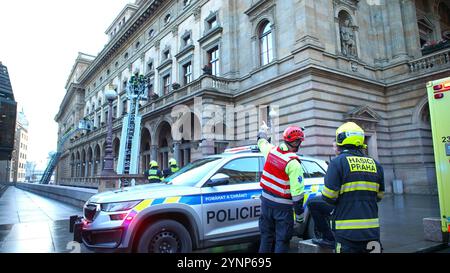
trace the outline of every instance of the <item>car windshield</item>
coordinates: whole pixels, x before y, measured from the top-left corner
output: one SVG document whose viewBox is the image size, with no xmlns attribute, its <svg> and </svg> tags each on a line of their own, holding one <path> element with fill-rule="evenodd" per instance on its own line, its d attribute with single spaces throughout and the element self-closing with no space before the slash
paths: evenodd
<svg viewBox="0 0 450 273">
<path fill-rule="evenodd" d="M 222 159 L 221 157 L 211 157 L 209 158 L 205 158 L 197 160 L 185 166 L 175 173 L 171 175 L 164 179 L 164 182 L 168 184 L 188 186 L 193 186 L 201 180 L 208 172 L 219 164 Z"/>
</svg>

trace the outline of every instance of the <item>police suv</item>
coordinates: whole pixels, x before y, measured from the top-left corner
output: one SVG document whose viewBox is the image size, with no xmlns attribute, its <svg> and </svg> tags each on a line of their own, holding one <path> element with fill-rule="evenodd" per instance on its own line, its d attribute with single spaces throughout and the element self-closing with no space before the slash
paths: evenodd
<svg viewBox="0 0 450 273">
<path fill-rule="evenodd" d="M 261 213 L 260 202 L 261 188 L 259 183 L 265 159 L 256 146 L 247 146 L 227 150 L 222 154 L 209 156 L 195 161 L 182 168 L 176 173 L 166 178 L 163 183 L 141 185 L 124 189 L 96 194 L 87 201 L 84 207 L 84 216 L 71 216 L 71 230 L 74 234 L 74 240 L 84 244 L 89 249 L 100 252 L 121 252 L 186 253 L 196 249 L 258 240 L 259 235 L 258 220 Z M 301 164 L 304 170 L 305 196 L 305 203 L 308 198 L 319 193 L 323 185 L 326 165 L 324 161 L 301 156 Z M 296 226 L 296 234 L 304 238 L 313 236 L 313 221 L 306 210 L 304 221 Z"/>
</svg>

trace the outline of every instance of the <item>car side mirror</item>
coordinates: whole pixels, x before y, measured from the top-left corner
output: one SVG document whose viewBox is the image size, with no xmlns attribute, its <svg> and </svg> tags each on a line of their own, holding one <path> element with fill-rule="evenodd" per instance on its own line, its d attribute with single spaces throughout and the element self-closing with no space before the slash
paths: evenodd
<svg viewBox="0 0 450 273">
<path fill-rule="evenodd" d="M 224 185 L 228 184 L 230 177 L 227 175 L 222 173 L 218 173 L 214 175 L 213 175 L 208 182 L 208 186 L 217 186 Z"/>
</svg>

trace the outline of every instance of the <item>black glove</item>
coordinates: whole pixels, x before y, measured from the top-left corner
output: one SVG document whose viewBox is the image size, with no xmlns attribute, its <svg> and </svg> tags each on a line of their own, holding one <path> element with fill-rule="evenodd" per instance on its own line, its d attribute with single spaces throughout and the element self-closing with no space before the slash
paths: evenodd
<svg viewBox="0 0 450 273">
<path fill-rule="evenodd" d="M 303 203 L 303 199 L 302 199 L 299 201 L 294 202 L 294 211 L 296 215 L 300 215 L 304 213 Z"/>
</svg>

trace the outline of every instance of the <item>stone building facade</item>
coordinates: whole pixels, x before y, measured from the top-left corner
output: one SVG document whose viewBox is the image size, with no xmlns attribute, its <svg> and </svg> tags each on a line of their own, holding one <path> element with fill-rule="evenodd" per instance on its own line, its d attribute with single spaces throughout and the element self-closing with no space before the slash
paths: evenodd
<svg viewBox="0 0 450 273">
<path fill-rule="evenodd" d="M 23 110 L 17 114 L 17 119 L 15 131 L 14 148 L 12 154 L 10 172 L 10 181 L 19 182 L 24 182 L 26 175 L 26 167 L 28 152 L 28 136 L 29 138 L 28 129 L 29 124 Z"/>
<path fill-rule="evenodd" d="M 125 96 L 125 83 L 136 70 L 148 77 L 149 100 L 141 103 L 140 112 L 143 117 L 141 140 L 140 171 L 144 170 L 152 158 L 165 168 L 169 157 L 175 156 L 182 165 L 205 155 L 221 152 L 227 147 L 254 143 L 259 123 L 267 119 L 272 108 L 277 115 L 270 120 L 276 137 L 289 125 L 296 124 L 306 128 L 306 140 L 302 146 L 302 153 L 328 160 L 334 155 L 331 146 L 336 128 L 345 121 L 354 121 L 362 126 L 367 134 L 368 154 L 379 160 L 384 167 L 387 190 L 391 191 L 393 179 L 403 180 L 405 193 L 436 193 L 433 152 L 425 82 L 450 75 L 450 17 L 448 0 L 235 0 L 228 1 L 200 0 L 142 0 L 126 6 L 106 32 L 110 40 L 96 57 L 81 54 L 76 61 L 66 86 L 67 92 L 55 119 L 59 125 L 59 137 L 73 128 L 80 119 L 91 120 L 94 130 L 76 135 L 67 143 L 57 169 L 57 180 L 60 184 L 95 183 L 95 176 L 101 171 L 106 132 L 105 119 L 109 111 L 103 94 L 109 84 L 114 84 L 119 95 L 113 106 L 113 148 L 116 159 L 119 148 L 122 116 L 129 110 Z M 181 109 L 190 109 L 192 113 L 183 115 Z"/>
</svg>

